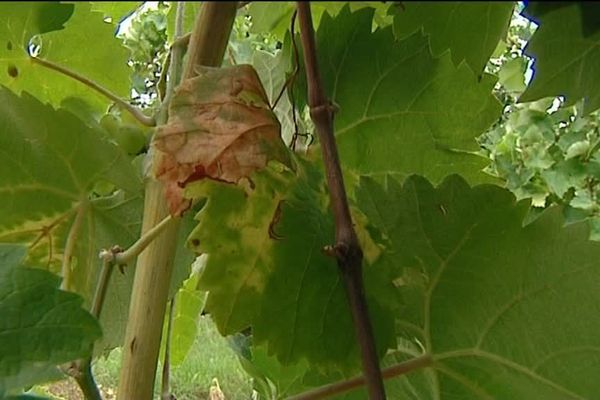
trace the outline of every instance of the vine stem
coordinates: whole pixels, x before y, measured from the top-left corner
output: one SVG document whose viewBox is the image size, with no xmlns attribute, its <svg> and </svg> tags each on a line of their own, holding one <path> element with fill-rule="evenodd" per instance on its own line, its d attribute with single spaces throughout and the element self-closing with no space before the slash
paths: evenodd
<svg viewBox="0 0 600 400">
<path fill-rule="evenodd" d="M 81 390 L 87 400 L 102 400 L 100 392 L 95 382 L 91 367 L 92 357 L 76 361 L 70 370 L 69 374 L 73 376 Z M 110 257 L 102 256 L 102 266 L 98 280 L 91 307 L 90 312 L 95 318 L 99 320 L 104 303 L 108 286 L 114 265 Z"/>
<path fill-rule="evenodd" d="M 180 1 L 181 2 L 177 2 L 175 26 L 175 40 L 170 50 L 169 57 L 171 60 L 168 70 L 169 79 L 167 83 L 165 98 L 164 98 L 159 111 L 158 118 L 161 121 L 167 121 L 168 117 L 168 108 L 176 86 L 179 84 L 182 74 L 182 62 L 185 51 L 189 43 L 189 34 L 188 37 L 188 42 L 183 45 L 176 45 L 177 41 L 182 40 L 185 10 L 185 3 Z M 176 60 L 176 62 L 172 62 L 172 60 Z"/>
<path fill-rule="evenodd" d="M 64 252 L 62 260 L 61 272 L 62 276 L 61 289 L 66 290 L 70 290 L 71 282 L 71 264 L 75 247 L 88 206 L 88 202 L 87 199 L 82 199 L 78 206 L 77 212 L 68 234 L 65 244 Z"/>
<path fill-rule="evenodd" d="M 169 70 L 170 79 L 167 83 L 166 95 L 164 101 L 161 105 L 161 109 L 159 115 L 160 120 L 168 120 L 168 108 L 176 86 L 180 82 L 182 74 L 182 64 L 185 47 L 180 46 L 176 46 L 171 49 L 171 54 L 172 59 L 177 61 L 171 64 Z M 170 400 L 175 397 L 170 394 L 170 352 L 175 306 L 175 297 L 173 297 L 170 302 L 169 306 L 167 331 L 165 341 L 165 348 L 162 373 L 161 386 L 161 396 L 162 400 Z M 180 0 L 177 4 L 175 27 L 175 34 L 176 40 L 183 35 L 185 8 L 185 3 Z"/>
<path fill-rule="evenodd" d="M 144 232 L 142 236 L 132 245 L 126 251 L 114 253 L 114 263 L 118 265 L 126 265 L 132 262 L 141 252 L 145 250 L 148 245 L 154 240 L 164 231 L 176 221 L 171 215 L 167 215 L 166 217 L 153 227 Z"/>
<path fill-rule="evenodd" d="M 91 368 L 91 358 L 82 361 L 78 366 L 78 372 L 74 378 L 82 391 L 84 395 L 86 400 L 102 400 L 102 397 L 94 379 Z"/>
<path fill-rule="evenodd" d="M 161 337 L 171 278 L 179 224 L 179 218 L 174 218 L 175 222 L 167 226 L 164 233 L 151 242 L 149 246 L 137 257 L 137 262 L 123 350 L 123 354 L 117 396 L 117 400 L 147 400 L 152 399 Z M 192 32 L 187 53 L 188 61 L 182 73 L 183 79 L 196 75 L 196 65 L 217 66 L 221 65 L 237 9 L 237 2 L 203 2 Z M 163 184 L 149 176 L 146 180 L 146 188 L 142 232 L 147 232 L 158 224 L 169 214 Z M 154 151 L 151 162 L 157 162 L 160 153 Z M 171 65 L 183 62 L 172 55 Z M 159 119 L 157 123 L 166 123 L 164 119 Z M 166 118 L 164 112 L 161 118 Z"/>
<path fill-rule="evenodd" d="M 375 400 L 382 400 L 386 398 L 374 337 L 365 296 L 362 274 L 362 263 L 363 253 L 354 230 L 345 190 L 333 128 L 333 119 L 334 107 L 327 99 L 323 88 L 318 64 L 311 11 L 309 2 L 298 1 L 297 5 L 308 87 L 308 101 L 311 117 L 320 140 L 330 197 L 330 201 L 334 217 L 336 242 L 334 246 L 329 246 L 325 251 L 336 257 L 339 269 L 343 279 L 352 314 L 356 336 L 360 349 L 364 374 L 370 399 Z"/>
<path fill-rule="evenodd" d="M 287 400 L 315 400 L 341 394 L 364 385 L 366 382 L 364 376 L 358 376 L 353 378 L 328 384 L 294 396 L 287 398 Z M 382 370 L 382 378 L 388 379 L 406 374 L 432 365 L 433 361 L 431 355 L 427 354 L 394 365 Z"/>
<path fill-rule="evenodd" d="M 172 396 L 170 390 L 170 351 L 173 327 L 174 320 L 175 306 L 175 297 L 173 297 L 170 302 L 169 308 L 167 329 L 165 341 L 165 348 L 163 364 L 161 386 L 161 396 L 162 400 L 172 400 Z"/>
<path fill-rule="evenodd" d="M 157 125 L 154 118 L 146 115 L 138 108 L 130 104 L 118 96 L 94 81 L 63 66 L 41 58 L 31 56 L 30 58 L 32 62 L 58 72 L 73 79 L 78 81 L 100 93 L 117 104 L 128 112 L 143 125 L 152 127 Z"/>
</svg>

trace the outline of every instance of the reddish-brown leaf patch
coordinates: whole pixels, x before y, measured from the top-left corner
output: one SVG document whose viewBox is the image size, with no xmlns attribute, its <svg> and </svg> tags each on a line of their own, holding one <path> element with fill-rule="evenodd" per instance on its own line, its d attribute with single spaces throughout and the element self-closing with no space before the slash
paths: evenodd
<svg viewBox="0 0 600 400">
<path fill-rule="evenodd" d="M 263 167 L 272 159 L 290 165 L 289 152 L 281 138 L 279 122 L 269 106 L 268 99 L 256 72 L 249 64 L 225 68 L 200 67 L 198 71 L 199 75 L 183 81 L 176 90 L 169 108 L 169 118 L 166 125 L 158 127 L 152 143 L 154 150 L 158 152 L 154 169 L 155 176 L 165 184 L 168 203 L 172 215 L 181 215 L 189 206 L 189 201 L 183 197 L 183 190 L 187 184 L 204 178 L 234 183 Z"/>
</svg>

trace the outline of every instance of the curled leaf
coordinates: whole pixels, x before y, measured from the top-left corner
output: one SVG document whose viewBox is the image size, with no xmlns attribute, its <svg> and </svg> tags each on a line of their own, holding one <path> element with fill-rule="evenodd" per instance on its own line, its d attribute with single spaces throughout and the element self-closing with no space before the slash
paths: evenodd
<svg viewBox="0 0 600 400">
<path fill-rule="evenodd" d="M 155 176 L 166 185 L 166 194 L 172 214 L 179 215 L 189 207 L 189 201 L 183 198 L 183 189 L 188 183 L 206 178 L 225 182 L 236 183 L 241 179 L 262 168 L 272 159 L 290 165 L 289 153 L 280 135 L 280 124 L 270 107 L 263 87 L 255 70 L 249 65 L 238 65 L 226 68 L 200 67 L 197 76 L 184 80 L 176 90 L 172 100 L 167 124 L 158 128 L 153 141 L 153 148 L 159 152 L 154 169 Z"/>
</svg>

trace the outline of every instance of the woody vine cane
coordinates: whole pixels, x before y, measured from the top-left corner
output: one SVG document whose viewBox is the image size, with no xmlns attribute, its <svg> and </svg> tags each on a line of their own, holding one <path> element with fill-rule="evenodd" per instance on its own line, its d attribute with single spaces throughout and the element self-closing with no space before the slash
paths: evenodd
<svg viewBox="0 0 600 400">
<path fill-rule="evenodd" d="M 356 336 L 360 349 L 364 374 L 370 399 L 375 400 L 386 399 L 381 372 L 377 355 L 372 327 L 369 317 L 362 276 L 362 265 L 363 253 L 353 226 L 344 185 L 333 129 L 333 106 L 327 99 L 322 85 L 317 58 L 311 11 L 309 2 L 297 2 L 308 90 L 308 102 L 310 109 L 310 114 L 320 141 L 325 170 L 335 224 L 335 244 L 326 249 L 327 253 L 336 258 L 340 273 L 344 282 L 346 292 L 351 309 Z"/>
</svg>

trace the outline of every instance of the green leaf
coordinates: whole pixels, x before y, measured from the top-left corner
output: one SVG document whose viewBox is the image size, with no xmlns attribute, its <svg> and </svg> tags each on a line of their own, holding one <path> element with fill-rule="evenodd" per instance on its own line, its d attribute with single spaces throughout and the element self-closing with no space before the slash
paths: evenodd
<svg viewBox="0 0 600 400">
<path fill-rule="evenodd" d="M 128 1 L 108 2 L 102 1 L 97 2 L 91 2 L 91 11 L 101 12 L 105 18 L 111 18 L 111 24 L 118 24 L 135 12 L 139 6 L 143 4 L 142 2 Z"/>
<path fill-rule="evenodd" d="M 71 250 L 73 258 L 71 276 L 64 286 L 79 293 L 90 301 L 99 269 L 98 251 L 103 248 L 109 248 L 116 244 L 126 247 L 132 243 L 139 234 L 142 200 L 140 195 L 141 181 L 125 154 L 114 144 L 103 139 L 101 131 L 84 123 L 69 112 L 42 104 L 26 93 L 20 97 L 3 88 L 0 91 L 0 102 L 5 105 L 0 109 L 0 125 L 4 127 L 0 140 L 0 153 L 3 161 L 0 165 L 0 189 L 4 203 L 0 210 L 0 241 L 25 243 L 29 245 L 27 262 L 59 274 L 68 239 L 72 231 L 75 240 Z M 104 334 L 103 341 L 114 347 L 120 340 L 114 336 L 112 318 L 122 321 L 126 319 L 128 298 L 133 274 L 129 273 L 125 276 L 116 273 L 110 286 L 106 309 L 111 310 L 101 315 Z M 100 178 L 130 191 L 129 195 L 119 192 L 109 197 L 89 199 L 89 192 Z"/>
<path fill-rule="evenodd" d="M 499 81 L 507 91 L 514 92 L 522 92 L 526 89 L 525 78 L 526 61 L 520 57 L 519 58 L 515 58 L 508 61 L 504 64 L 498 73 Z"/>
<path fill-rule="evenodd" d="M 5 204 L 0 210 L 0 231 L 12 229 L 32 219 L 36 220 L 57 215 L 77 207 L 76 203 L 82 201 L 97 180 L 102 178 L 118 186 L 134 192 L 140 189 L 141 182 L 125 155 L 113 144 L 102 138 L 102 131 L 87 125 L 72 114 L 61 109 L 55 110 L 50 106 L 42 104 L 28 94 L 17 96 L 4 88 L 0 88 L 0 102 L 4 105 L 0 110 L 0 124 L 3 128 L 3 133 L 0 137 L 0 151 L 3 161 L 0 165 L 0 189 L 6 199 Z"/>
<path fill-rule="evenodd" d="M 184 17 L 183 30 L 184 34 L 191 32 L 193 27 L 198 13 L 200 9 L 201 3 L 199 2 L 185 2 L 184 4 L 185 6 Z M 172 3 L 168 11 L 167 18 L 167 25 L 166 30 L 169 43 L 172 43 L 174 40 L 176 12 L 176 3 Z"/>
<path fill-rule="evenodd" d="M 251 337 L 240 334 L 236 334 L 230 340 L 230 344 L 236 352 L 243 368 L 253 379 L 254 388 L 260 395 L 266 399 L 279 399 L 311 388 L 302 383 L 304 377 L 308 370 L 309 366 L 306 360 L 302 360 L 298 363 L 293 365 L 282 365 L 275 356 L 268 354 L 267 349 L 263 346 L 251 346 Z"/>
<path fill-rule="evenodd" d="M 424 1 L 402 3 L 402 7 L 396 7 L 392 8 L 394 16 L 394 33 L 398 39 L 403 39 L 420 30 L 429 37 L 433 54 L 437 56 L 449 49 L 455 64 L 459 65 L 461 61 L 465 60 L 477 75 L 482 73 L 490 57 L 500 41 L 505 37 L 511 18 L 514 6 L 514 2 L 473 2 L 467 1 L 431 2 Z"/>
<path fill-rule="evenodd" d="M 2 47 L 7 51 L 11 51 L 26 47 L 31 37 L 35 35 L 64 29 L 64 23 L 71 18 L 74 8 L 74 4 L 61 4 L 57 2 L 52 3 L 46 2 L 6 2 L 1 5 L 3 9 L 2 14 L 10 24 L 3 24 L 0 29 L 3 39 Z"/>
<path fill-rule="evenodd" d="M 289 57 L 284 56 L 283 51 L 274 56 L 264 51 L 257 50 L 253 52 L 252 63 L 256 70 L 259 76 L 271 105 L 273 105 L 277 99 L 286 82 L 286 72 L 289 68 Z M 281 125 L 281 135 L 285 143 L 290 143 L 295 130 L 292 113 L 293 113 L 292 105 L 288 97 L 285 92 L 279 100 L 274 110 L 277 117 Z M 297 117 L 298 129 L 301 133 L 306 130 L 302 123 L 302 119 Z"/>
<path fill-rule="evenodd" d="M 248 13 L 252 18 L 252 26 L 250 31 L 256 33 L 265 32 L 269 32 L 273 34 L 281 40 L 284 38 L 286 31 L 290 29 L 291 23 L 291 17 L 296 7 L 295 3 L 291 2 L 252 2 L 248 7 Z M 391 5 L 381 2 L 367 2 L 354 1 L 350 2 L 315 2 L 311 3 L 311 9 L 315 30 L 319 25 L 322 16 L 326 12 L 330 15 L 335 16 L 348 4 L 352 10 L 362 9 L 367 7 L 375 10 L 375 16 L 374 23 L 378 26 L 384 26 L 389 25 L 392 21 L 392 17 L 386 14 Z"/>
<path fill-rule="evenodd" d="M 83 300 L 79 296 L 58 289 L 60 281 L 57 277 L 46 271 L 18 266 L 25 253 L 25 248 L 0 244 L 0 394 L 7 390 L 19 388 L 37 383 L 55 374 L 55 365 L 91 355 L 93 342 L 101 336 L 101 330 L 96 320 L 86 311 L 81 308 Z"/>
<path fill-rule="evenodd" d="M 97 256 L 100 250 L 118 245 L 125 249 L 134 243 L 140 236 L 142 218 L 143 198 L 139 196 L 129 196 L 120 191 L 113 195 L 92 201 L 88 216 L 82 230 L 82 238 L 76 252 L 78 270 L 75 270 L 73 278 L 77 283 L 76 289 L 85 294 L 88 303 L 96 286 L 100 268 Z M 134 262 L 122 271 L 115 270 L 112 275 L 100 320 L 104 335 L 102 339 L 96 343 L 95 353 L 104 352 L 122 345 L 129 314 L 129 306 L 135 270 Z M 189 277 L 190 268 L 195 256 L 185 246 L 186 239 L 195 224 L 191 214 L 182 218 L 177 240 L 177 245 L 169 291 L 169 298 L 175 296 L 183 281 Z M 64 236 L 57 241 L 64 242 Z"/>
<path fill-rule="evenodd" d="M 590 148 L 590 144 L 588 140 L 584 140 L 573 143 L 569 148 L 568 148 L 565 155 L 565 159 L 567 160 L 571 158 L 587 154 Z"/>
<path fill-rule="evenodd" d="M 492 77 L 486 74 L 480 83 L 466 64 L 454 66 L 447 52 L 439 58 L 431 58 L 427 39 L 419 33 L 397 42 L 390 27 L 371 32 L 372 10 L 364 9 L 351 13 L 346 6 L 335 19 L 324 14 L 318 31 L 316 44 L 323 81 L 328 97 L 340 107 L 335 116 L 335 131 L 341 159 L 345 167 L 359 174 L 378 175 L 391 173 L 403 178 L 412 173 L 421 174 L 436 182 L 451 173 L 459 173 L 472 182 L 490 181 L 481 171 L 488 161 L 474 153 L 479 147 L 475 138 L 488 129 L 501 113 L 501 106 L 491 93 L 494 82 Z M 304 72 L 300 71 L 299 81 L 304 82 Z M 299 89 L 300 96 L 306 89 Z"/>
<path fill-rule="evenodd" d="M 331 365 L 355 371 L 358 364 L 358 357 L 350 313 L 342 284 L 334 261 L 322 253 L 322 248 L 334 241 L 333 221 L 328 209 L 328 197 L 320 171 L 298 159 L 297 174 L 274 167 L 252 176 L 252 189 L 212 182 L 195 184 L 186 192 L 196 198 L 207 197 L 208 201 L 197 217 L 199 224 L 190 237 L 190 245 L 198 253 L 208 253 L 207 263 L 200 278 L 200 288 L 209 292 L 205 309 L 211 314 L 222 334 L 227 335 L 252 327 L 256 343 L 267 343 L 269 353 L 274 353 L 283 364 L 287 365 L 305 357 L 315 365 Z M 391 314 L 398 301 L 385 285 L 385 269 L 373 269 L 368 264 L 365 268 L 365 283 L 380 353 L 393 344 Z"/>
<path fill-rule="evenodd" d="M 600 244 L 588 241 L 588 228 L 583 224 L 574 224 L 564 228 L 560 207 L 550 208 L 533 222 L 523 228 L 523 220 L 529 207 L 526 202 L 515 203 L 514 197 L 506 190 L 488 184 L 470 188 L 463 179 L 453 175 L 436 188 L 421 177 L 411 177 L 402 186 L 390 178 L 383 187 L 367 177 L 362 179 L 357 197 L 374 230 L 379 232 L 386 249 L 380 261 L 395 264 L 398 276 L 396 283 L 408 304 L 397 325 L 402 339 L 397 353 L 413 357 L 423 353 L 431 354 L 435 362 L 431 367 L 403 378 L 405 389 L 397 398 L 440 399 L 574 399 L 593 398 L 598 392 L 599 357 L 597 350 L 600 345 L 598 314 L 600 276 L 598 262 Z"/>
<path fill-rule="evenodd" d="M 171 364 L 175 366 L 180 365 L 185 359 L 198 335 L 198 328 L 199 316 L 205 304 L 206 294 L 197 289 L 199 277 L 199 273 L 195 271 L 184 281 L 181 288 L 175 293 L 174 300 L 175 304 L 174 309 L 172 330 L 171 334 L 170 359 Z M 165 345 L 164 339 L 161 343 L 161 360 L 164 357 Z M 199 261 L 200 269 L 203 268 L 206 257 L 201 256 Z M 167 329 L 169 316 L 167 311 L 165 318 L 165 324 L 164 329 Z M 163 331 L 163 338 L 166 337 L 166 331 Z"/>
<path fill-rule="evenodd" d="M 57 63 L 93 80 L 120 96 L 129 98 L 129 67 L 127 66 L 128 52 L 115 37 L 115 28 L 112 24 L 103 22 L 103 14 L 91 11 L 90 4 L 82 2 L 72 5 L 50 6 L 49 3 L 0 3 L 0 13 L 7 22 L 0 26 L 0 83 L 17 92 L 28 91 L 42 101 L 58 106 L 67 97 L 80 97 L 96 109 L 100 109 L 110 103 L 107 99 L 83 84 L 31 61 L 27 48 L 31 41 L 40 47 L 38 57 Z M 66 21 L 64 30 L 57 31 L 68 17 L 73 6 L 74 10 L 72 17 Z M 51 21 L 36 24 L 30 21 Z M 38 32 L 43 34 L 33 38 Z"/>
<path fill-rule="evenodd" d="M 582 31 L 582 18 L 578 4 L 573 4 L 548 12 L 539 17 L 540 26 L 526 47 L 525 52 L 535 59 L 534 68 L 535 73 L 532 81 L 528 88 L 519 99 L 519 102 L 526 102 L 550 96 L 565 96 L 567 105 L 572 104 L 583 98 L 585 114 L 600 108 L 600 84 L 597 78 L 597 72 L 600 67 L 600 30 L 586 37 Z"/>
<path fill-rule="evenodd" d="M 543 15 L 567 6 L 571 6 L 575 3 L 579 8 L 582 19 L 582 26 L 581 26 L 584 36 L 588 36 L 594 34 L 600 27 L 600 9 L 595 2 L 584 2 L 580 1 L 576 2 L 564 1 L 557 1 L 555 2 L 532 2 L 528 4 L 523 13 L 526 17 L 535 21 L 539 26 L 540 22 L 540 19 Z"/>
</svg>

